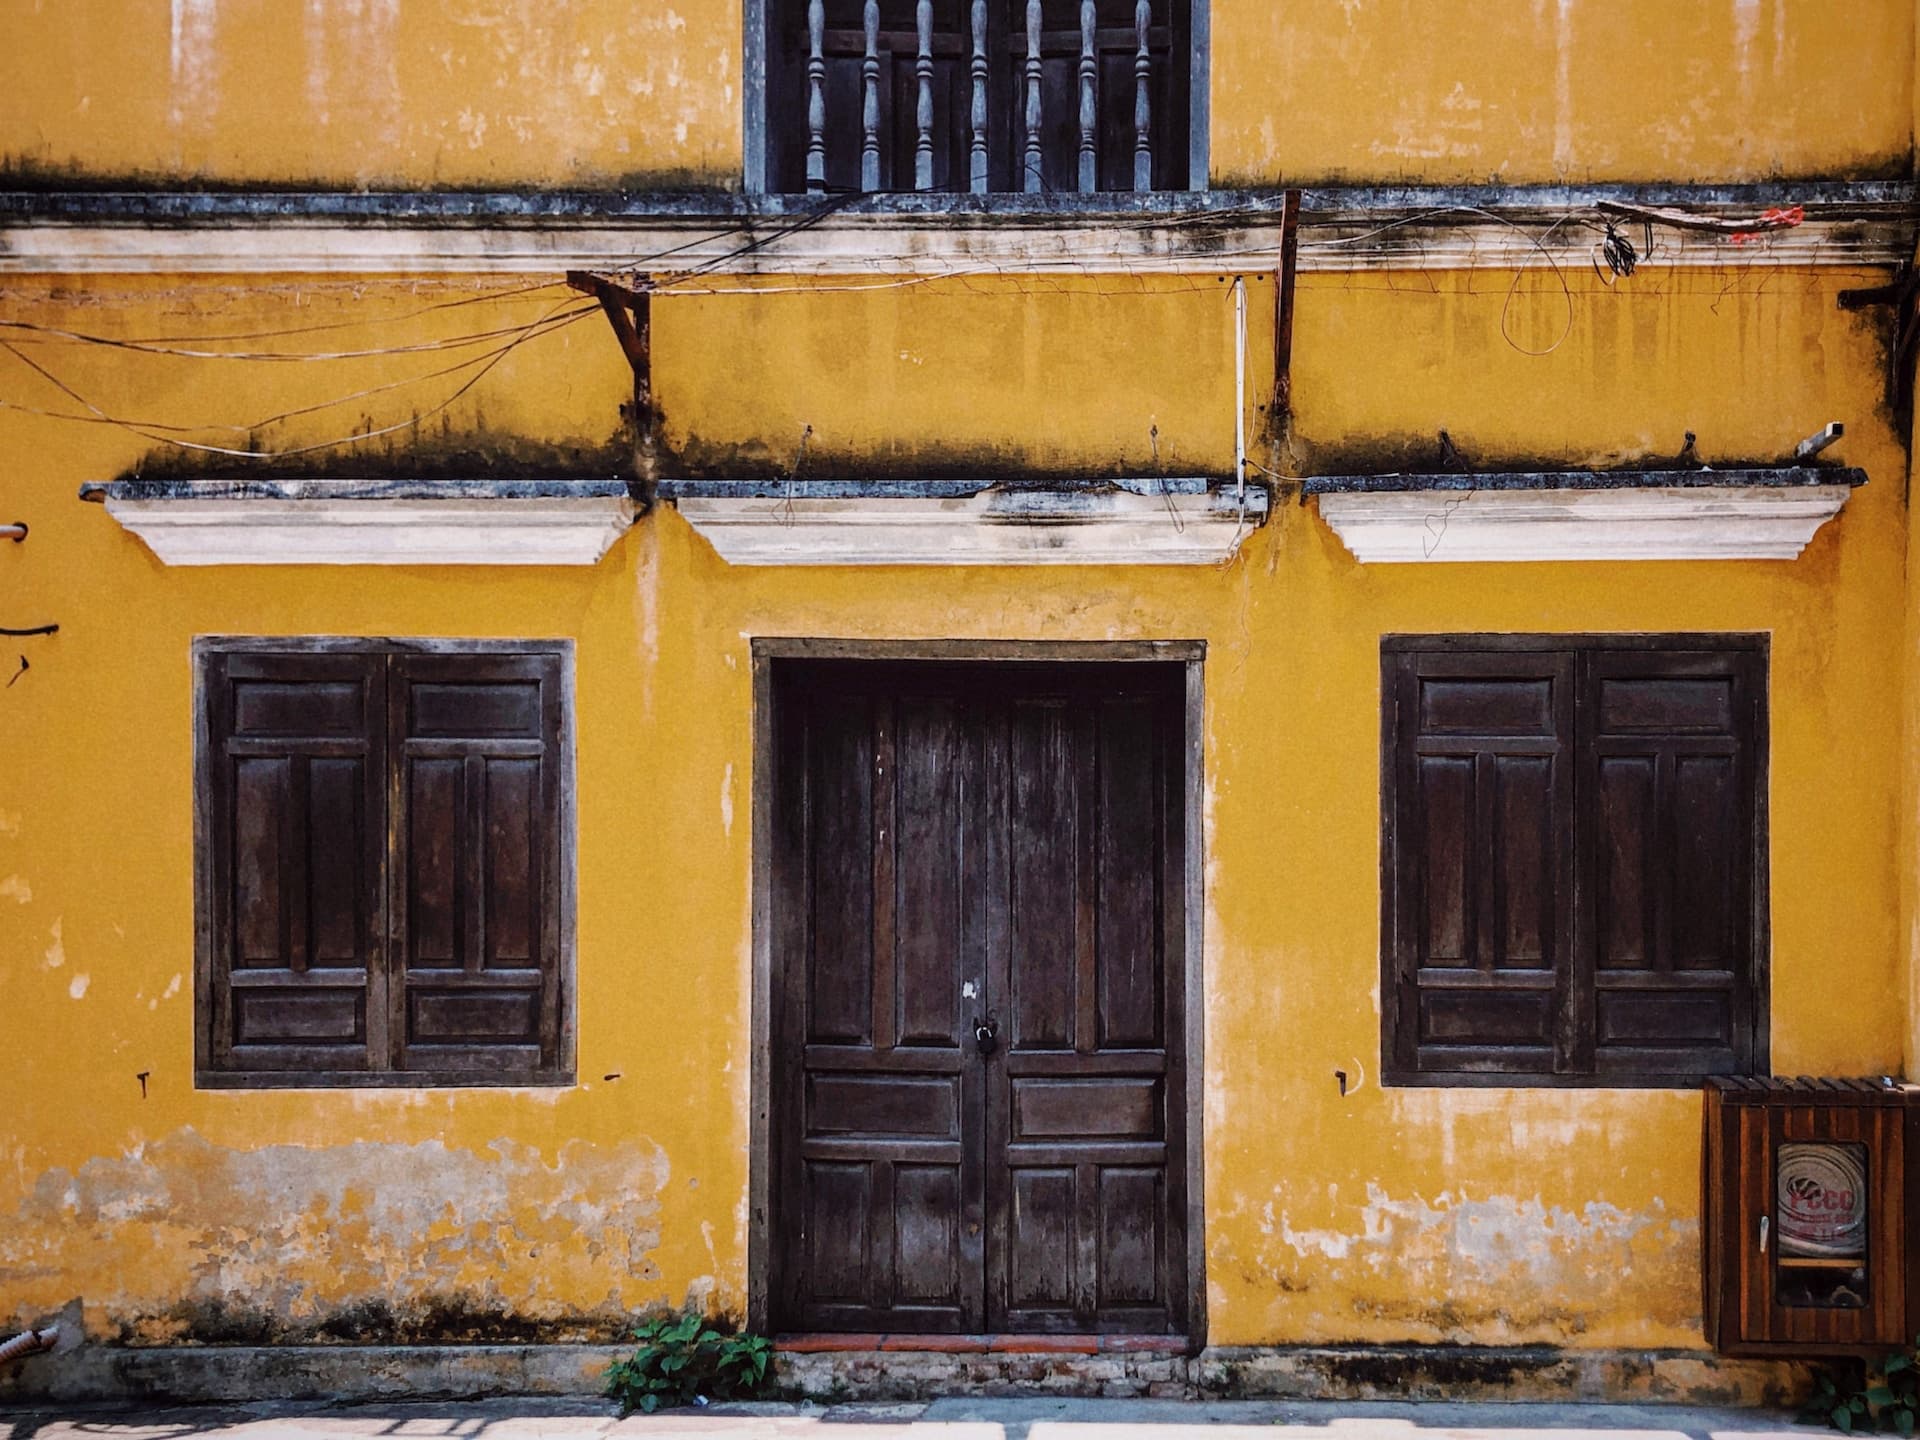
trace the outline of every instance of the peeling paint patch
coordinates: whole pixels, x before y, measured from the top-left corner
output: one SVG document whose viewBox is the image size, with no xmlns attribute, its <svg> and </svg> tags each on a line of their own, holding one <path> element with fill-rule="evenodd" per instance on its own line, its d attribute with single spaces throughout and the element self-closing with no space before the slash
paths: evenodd
<svg viewBox="0 0 1920 1440">
<path fill-rule="evenodd" d="M 720 810 L 724 834 L 730 838 L 734 817 L 733 783 L 734 765 L 729 761 L 725 767 L 720 796 Z"/>
<path fill-rule="evenodd" d="M 9 838 L 17 837 L 20 833 L 22 822 L 21 812 L 0 809 L 0 835 Z"/>
<path fill-rule="evenodd" d="M 45 968 L 49 970 L 60 968 L 65 963 L 65 956 L 62 931 L 62 917 L 56 917 L 50 927 L 50 944 L 45 948 L 43 963 Z"/>
<path fill-rule="evenodd" d="M 0 898 L 10 898 L 22 904 L 30 903 L 32 897 L 31 886 L 24 876 L 10 875 L 0 880 Z"/>
<path fill-rule="evenodd" d="M 667 1155 L 652 1143 L 568 1141 L 549 1158 L 534 1147 L 502 1139 L 477 1152 L 430 1141 L 228 1149 L 188 1129 L 122 1154 L 40 1173 L 0 1232 L 0 1272 L 14 1275 L 0 1329 L 80 1293 L 88 1299 L 88 1332 L 124 1343 L 210 1342 L 283 1343 L 613 1339 L 658 1290 L 659 1194 L 670 1176 Z M 581 1294 L 605 1297 L 590 1309 L 568 1299 Z"/>
<path fill-rule="evenodd" d="M 218 0 L 171 0 L 170 35 L 171 120 L 175 126 L 211 115 L 217 104 L 214 79 L 217 57 L 215 36 Z"/>
<path fill-rule="evenodd" d="M 1563 176 L 1571 173 L 1574 165 L 1574 137 L 1572 72 L 1574 51 L 1573 12 L 1575 0 L 1558 0 L 1556 13 L 1554 105 L 1555 125 L 1553 156 L 1555 172 Z"/>
<path fill-rule="evenodd" d="M 73 1000 L 82 1000 L 86 995 L 90 986 L 90 975 L 85 973 L 75 974 L 69 985 L 68 993 Z"/>
<path fill-rule="evenodd" d="M 1672 1214 L 1661 1200 L 1638 1212 L 1597 1200 L 1576 1208 L 1547 1204 L 1537 1197 L 1447 1191 L 1433 1197 L 1393 1195 L 1370 1181 L 1364 1205 L 1326 1210 L 1314 1200 L 1314 1223 L 1302 1223 L 1284 1196 L 1263 1204 L 1258 1218 L 1263 1250 L 1255 1266 L 1280 1294 L 1307 1294 L 1422 1343 L 1564 1343 L 1575 1340 L 1616 1306 L 1623 1285 L 1654 1306 L 1648 1319 L 1678 1327 L 1697 1322 L 1697 1222 Z"/>
</svg>

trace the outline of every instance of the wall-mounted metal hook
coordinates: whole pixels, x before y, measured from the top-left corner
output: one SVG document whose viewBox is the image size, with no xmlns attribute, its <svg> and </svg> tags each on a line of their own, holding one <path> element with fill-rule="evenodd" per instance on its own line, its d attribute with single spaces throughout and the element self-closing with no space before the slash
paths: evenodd
<svg viewBox="0 0 1920 1440">
<path fill-rule="evenodd" d="M 23 542 L 27 537 L 29 530 L 27 523 L 23 521 L 0 525 L 0 538 L 10 539 L 16 543 Z"/>
</svg>

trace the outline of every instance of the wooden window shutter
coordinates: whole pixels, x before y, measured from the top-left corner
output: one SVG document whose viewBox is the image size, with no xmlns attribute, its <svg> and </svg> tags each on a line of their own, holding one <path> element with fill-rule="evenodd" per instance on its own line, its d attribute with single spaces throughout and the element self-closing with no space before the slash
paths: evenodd
<svg viewBox="0 0 1920 1440">
<path fill-rule="evenodd" d="M 1588 1083 L 1672 1086 L 1714 1075 L 1755 1074 L 1767 1065 L 1766 643 L 1757 636 L 1392 636 L 1383 646 L 1383 1049 L 1388 1083 Z"/>
<path fill-rule="evenodd" d="M 1383 997 L 1388 1079 L 1561 1072 L 1573 1065 L 1572 997 L 1575 665 L 1571 652 L 1468 653 L 1387 651 L 1382 664 L 1387 733 L 1383 849 L 1387 993 Z"/>
<path fill-rule="evenodd" d="M 551 1077 L 561 1068 L 562 666 L 558 654 L 408 654 L 393 656 L 388 698 L 393 763 L 389 938 L 396 959 L 389 1011 L 395 1069 L 477 1079 Z"/>
<path fill-rule="evenodd" d="M 1756 883 L 1765 872 L 1756 813 L 1764 762 L 1764 661 L 1758 650 L 1596 650 L 1582 656 L 1582 751 L 1580 759 L 1581 989 L 1592 991 L 1578 1064 L 1602 1077 L 1751 1073 L 1757 1060 Z"/>
<path fill-rule="evenodd" d="M 201 1069 L 277 1072 L 351 1072 L 383 1067 L 386 1049 L 382 914 L 385 813 L 385 671 L 382 657 L 363 654 L 215 654 L 204 673 L 204 963 L 198 968 Z"/>
</svg>

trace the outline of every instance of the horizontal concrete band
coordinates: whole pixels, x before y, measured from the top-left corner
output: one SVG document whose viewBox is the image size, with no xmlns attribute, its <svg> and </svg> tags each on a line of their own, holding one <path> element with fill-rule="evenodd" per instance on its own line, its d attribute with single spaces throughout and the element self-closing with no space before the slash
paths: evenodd
<svg viewBox="0 0 1920 1440">
<path fill-rule="evenodd" d="M 923 1399 L 946 1394 L 1026 1394 L 1359 1400 L 1648 1401 L 1728 1405 L 1782 1404 L 1804 1386 L 1804 1370 L 1784 1363 L 1728 1360 L 1703 1351 L 1580 1350 L 1449 1346 L 1208 1348 L 1194 1358 L 1150 1350 L 1122 1353 L 985 1354 L 895 1350 L 780 1353 L 776 1374 L 788 1396 Z M 607 1364 L 631 1352 L 628 1346 L 558 1345 L 81 1347 L 70 1353 L 29 1360 L 0 1373 L 0 1403 L 103 1401 L 390 1400 L 404 1398 L 599 1394 Z"/>
<path fill-rule="evenodd" d="M 1277 266 L 1286 192 L 1230 190 L 1080 197 L 873 196 L 835 204 L 724 192 L 611 195 L 584 193 L 0 192 L 0 274 L 162 273 L 467 274 L 626 269 L 721 277 L 762 275 L 920 277 L 1008 274 L 1233 274 Z M 1912 256 L 1917 208 L 1912 184 L 1783 181 L 1769 185 L 1372 187 L 1309 189 L 1301 194 L 1299 269 L 1304 272 L 1597 266 L 1600 235 L 1612 225 L 1652 267 L 1893 266 Z"/>
<path fill-rule="evenodd" d="M 824 223 L 789 239 L 767 224 L 682 223 L 661 221 L 535 228 L 421 228 L 282 220 L 171 228 L 0 222 L 0 275 L 143 274 L 557 275 L 570 270 L 637 270 L 678 277 L 674 296 L 729 292 L 728 276 L 871 277 L 877 281 L 1007 275 L 1228 275 L 1268 271 L 1280 264 L 1281 225 L 1211 220 L 1205 223 L 1075 223 L 1048 227 L 962 228 L 941 222 Z M 1590 268 L 1597 241 L 1587 227 L 1504 217 L 1452 224 L 1446 216 L 1408 216 L 1381 225 L 1344 222 L 1303 230 L 1297 269 L 1304 274 L 1384 271 L 1443 271 Z M 1806 220 L 1794 228 L 1755 234 L 1751 240 L 1667 231 L 1643 263 L 1654 269 L 1893 267 L 1912 254 L 1915 229 L 1905 221 Z"/>
</svg>

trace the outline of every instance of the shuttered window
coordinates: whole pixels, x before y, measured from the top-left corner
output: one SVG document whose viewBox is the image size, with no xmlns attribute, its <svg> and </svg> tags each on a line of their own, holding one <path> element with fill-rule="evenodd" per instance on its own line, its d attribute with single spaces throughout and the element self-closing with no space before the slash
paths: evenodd
<svg viewBox="0 0 1920 1440">
<path fill-rule="evenodd" d="M 1383 643 L 1383 1048 L 1389 1084 L 1687 1085 L 1707 1075 L 1756 1073 L 1766 1067 L 1766 650 L 1763 636 L 1486 637 L 1390 637 Z"/>
<path fill-rule="evenodd" d="M 197 1068 L 201 1084 L 218 1086 L 562 1083 L 570 1080 L 569 746 L 566 738 L 567 648 L 341 641 L 291 645 L 203 642 L 197 648 L 200 920 L 197 965 Z"/>
</svg>

